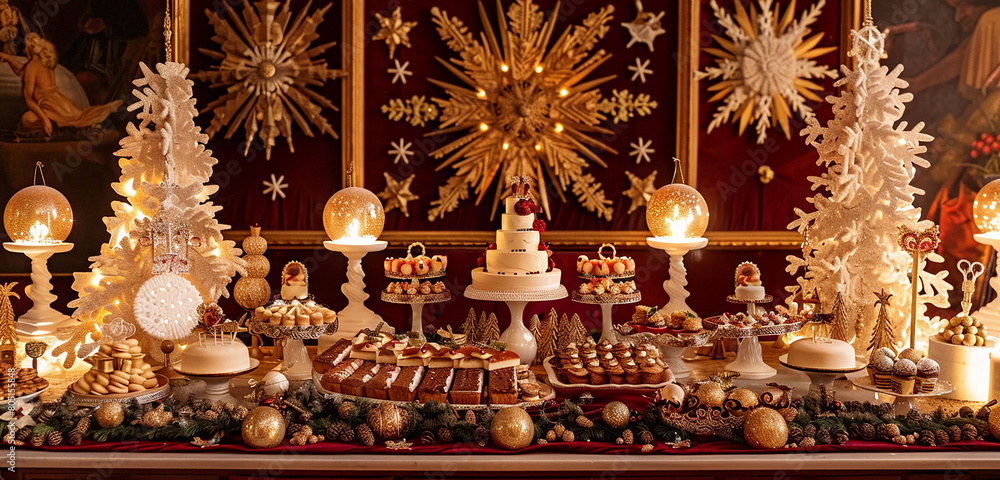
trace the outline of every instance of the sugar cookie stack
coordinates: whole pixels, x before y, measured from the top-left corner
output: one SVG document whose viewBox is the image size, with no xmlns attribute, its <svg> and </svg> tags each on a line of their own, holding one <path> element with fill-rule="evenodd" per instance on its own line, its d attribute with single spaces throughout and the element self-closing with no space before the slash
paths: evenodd
<svg viewBox="0 0 1000 480">
<path fill-rule="evenodd" d="M 139 346 L 138 340 L 131 338 L 123 341 L 102 345 L 97 353 L 87 359 L 93 366 L 86 374 L 73 384 L 73 390 L 78 393 L 94 395 L 123 394 L 140 392 L 156 387 L 158 383 L 151 366 L 143 360 L 145 355 Z"/>
</svg>

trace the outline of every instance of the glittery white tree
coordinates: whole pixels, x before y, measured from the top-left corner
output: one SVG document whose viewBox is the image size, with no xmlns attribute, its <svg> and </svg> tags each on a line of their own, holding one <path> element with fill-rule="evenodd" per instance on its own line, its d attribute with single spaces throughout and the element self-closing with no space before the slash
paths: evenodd
<svg viewBox="0 0 1000 480">
<path fill-rule="evenodd" d="M 922 131 L 922 122 L 909 130 L 907 123 L 899 121 L 913 94 L 900 92 L 909 84 L 899 78 L 903 69 L 901 65 L 890 71 L 880 64 L 885 35 L 869 22 L 860 31 L 852 32 L 853 47 L 850 54 L 856 61 L 855 69 L 841 66 L 843 77 L 834 84 L 840 89 L 839 96 L 828 98 L 835 116 L 824 128 L 815 118 L 807 120 L 807 126 L 801 133 L 819 152 L 818 164 L 828 170 L 819 176 L 809 177 L 817 194 L 807 200 L 816 207 L 811 213 L 796 208 L 797 219 L 787 226 L 807 235 L 808 243 L 801 256 L 788 256 L 790 274 L 799 274 L 796 285 L 788 290 L 811 291 L 817 287 L 827 306 L 840 291 L 846 312 L 861 312 L 866 320 L 863 332 L 856 332 L 855 349 L 864 352 L 875 318 L 872 293 L 884 290 L 897 298 L 909 298 L 911 257 L 897 245 L 896 238 L 900 224 L 919 229 L 929 228 L 933 223 L 920 219 L 920 209 L 913 206 L 914 197 L 925 192 L 911 185 L 917 167 L 926 168 L 930 163 L 919 156 L 927 150 L 920 144 L 934 139 Z M 918 318 L 922 317 L 927 302 L 942 308 L 948 307 L 947 293 L 952 287 L 945 281 L 946 271 L 933 274 L 920 270 L 921 291 L 918 307 Z M 907 338 L 908 309 L 893 309 L 890 315 L 896 338 Z"/>
<path fill-rule="evenodd" d="M 139 124 L 127 124 L 127 136 L 120 141 L 121 149 L 116 152 L 122 171 L 119 181 L 111 185 L 114 191 L 126 198 L 125 202 L 111 202 L 115 215 L 104 219 L 111 240 L 102 246 L 100 255 L 91 257 L 91 272 L 76 273 L 72 287 L 80 296 L 68 305 L 76 309 L 73 316 L 82 322 L 72 338 L 58 347 L 53 354 L 68 353 L 65 364 L 71 364 L 81 343 L 80 353 L 86 353 L 97 335 L 85 335 L 106 319 L 122 318 L 141 327 L 147 319 L 134 317 L 133 306 L 142 285 L 156 275 L 180 275 L 184 287 L 192 284 L 201 298 L 187 299 L 196 302 L 215 302 L 222 296 L 228 296 L 227 286 L 236 272 L 246 273 L 234 241 L 223 240 L 222 231 L 231 227 L 219 223 L 214 216 L 221 208 L 207 200 L 219 187 L 208 183 L 216 160 L 205 146 L 208 138 L 193 121 L 197 113 L 187 66 L 169 62 L 156 65 L 156 73 L 141 63 L 142 76 L 134 81 L 137 102 L 127 107 L 131 111 L 138 110 Z M 158 341 L 147 339 L 147 351 L 158 353 Z M 162 338 L 153 328 L 147 328 L 147 334 Z"/>
</svg>

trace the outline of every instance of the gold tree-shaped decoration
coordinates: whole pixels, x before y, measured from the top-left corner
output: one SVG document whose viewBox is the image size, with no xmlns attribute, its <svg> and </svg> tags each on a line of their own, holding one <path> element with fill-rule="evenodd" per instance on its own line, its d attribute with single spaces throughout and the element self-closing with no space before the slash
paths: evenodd
<svg viewBox="0 0 1000 480">
<path fill-rule="evenodd" d="M 311 124 L 321 133 L 339 138 L 330 123 L 321 115 L 323 108 L 339 110 L 330 100 L 310 89 L 346 75 L 343 70 L 330 68 L 320 56 L 337 42 L 312 45 L 320 36 L 317 30 L 332 3 L 307 15 L 308 5 L 293 18 L 289 0 L 282 4 L 276 0 L 259 0 L 251 7 L 248 0 L 243 0 L 242 18 L 227 2 L 222 2 L 228 15 L 228 21 L 208 8 L 205 12 L 215 31 L 214 41 L 220 45 L 220 52 L 202 47 L 198 50 L 219 63 L 207 71 L 198 72 L 193 77 L 210 83 L 211 87 L 225 88 L 226 92 L 207 105 L 203 112 L 212 111 L 214 116 L 206 132 L 210 137 L 225 129 L 224 138 L 230 138 L 242 124 L 246 132 L 245 156 L 256 135 L 264 144 L 268 160 L 277 137 L 286 137 L 290 151 L 294 152 L 291 135 L 293 122 L 309 137 L 315 136 Z"/>
<path fill-rule="evenodd" d="M 12 289 L 17 285 L 17 281 L 4 284 L 0 284 L 0 362 L 14 366 L 17 341 L 16 320 L 10 297 L 19 298 L 21 297 Z"/>
<path fill-rule="evenodd" d="M 892 294 L 883 289 L 875 294 L 879 299 L 874 303 L 879 309 L 877 319 L 872 332 L 872 337 L 867 350 L 874 352 L 881 348 L 887 347 L 897 352 L 895 334 L 892 327 L 892 323 L 888 315 L 887 310 Z"/>
<path fill-rule="evenodd" d="M 466 336 L 467 342 L 472 343 L 478 341 L 478 333 L 476 318 L 474 309 L 470 309 L 467 318 L 461 327 L 463 332 Z"/>
<path fill-rule="evenodd" d="M 851 341 L 849 330 L 850 326 L 848 321 L 846 309 L 841 294 L 838 292 L 833 308 L 833 312 L 832 329 L 830 334 L 830 338 L 847 342 Z"/>
<path fill-rule="evenodd" d="M 440 36 L 459 58 L 437 60 L 461 81 L 459 85 L 431 79 L 432 83 L 443 88 L 449 98 L 434 100 L 441 109 L 439 129 L 431 135 L 463 132 L 461 137 L 431 153 L 436 158 L 448 157 L 437 168 L 453 167 L 453 176 L 439 190 L 439 199 L 432 201 L 428 219 L 434 220 L 455 209 L 460 201 L 468 198 L 470 186 L 479 203 L 497 180 L 513 176 L 530 177 L 533 197 L 540 198 L 543 211 L 550 213 L 548 191 L 540 185 L 552 185 L 563 202 L 568 191 L 577 197 L 580 204 L 600 217 L 611 219 L 613 209 L 602 188 L 586 170 L 590 163 L 607 166 L 595 152 L 618 153 L 591 135 L 611 133 L 598 125 L 606 117 L 601 107 L 610 108 L 597 87 L 614 77 L 588 78 L 595 69 L 612 56 L 602 49 L 592 51 L 609 29 L 613 6 L 608 6 L 590 14 L 581 24 L 568 28 L 551 43 L 558 17 L 554 12 L 546 20 L 541 9 L 530 0 L 514 0 L 504 17 L 502 6 L 497 0 L 498 31 L 494 32 L 485 8 L 479 7 L 483 30 L 482 36 L 475 36 L 461 20 L 436 7 L 430 10 Z M 505 190 L 498 186 L 494 191 L 493 212 Z M 636 106 L 632 113 L 642 115 L 649 112 Z"/>
</svg>

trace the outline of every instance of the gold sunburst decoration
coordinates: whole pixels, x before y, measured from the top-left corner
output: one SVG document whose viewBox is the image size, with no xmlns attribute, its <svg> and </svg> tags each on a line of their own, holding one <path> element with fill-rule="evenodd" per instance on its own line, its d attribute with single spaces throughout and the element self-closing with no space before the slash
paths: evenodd
<svg viewBox="0 0 1000 480">
<path fill-rule="evenodd" d="M 709 132 L 727 122 L 738 123 L 740 136 L 752 121 L 755 125 L 758 145 L 767 139 L 767 130 L 776 122 L 785 134 L 790 139 L 789 119 L 793 114 L 808 119 L 815 114 L 806 101 L 823 102 L 815 92 L 824 88 L 813 81 L 824 77 L 835 78 L 837 71 L 816 63 L 814 59 L 834 50 L 838 47 L 816 47 L 825 34 L 820 32 L 810 36 L 810 25 L 817 20 L 826 1 L 821 0 L 804 11 L 799 19 L 795 19 L 796 4 L 793 0 L 782 14 L 778 5 L 772 9 L 773 0 L 758 0 L 759 9 L 751 3 L 748 13 L 740 0 L 734 2 L 735 14 L 731 15 L 713 0 L 711 6 L 719 25 L 724 28 L 727 39 L 717 35 L 711 35 L 720 48 L 707 48 L 703 50 L 715 57 L 715 64 L 696 74 L 696 78 L 714 80 L 708 91 L 715 92 L 708 102 L 722 101 L 708 127 Z"/>
<path fill-rule="evenodd" d="M 460 80 L 461 85 L 430 79 L 432 83 L 443 88 L 449 98 L 434 100 L 440 108 L 439 128 L 429 136 L 462 132 L 462 136 L 431 153 L 436 158 L 446 158 L 437 168 L 453 168 L 452 177 L 439 190 L 439 198 L 433 201 L 428 219 L 433 220 L 455 209 L 460 201 L 468 198 L 471 188 L 478 204 L 498 181 L 512 176 L 529 177 L 533 195 L 541 200 L 542 209 L 549 214 L 549 191 L 539 185 L 548 185 L 565 202 L 567 192 L 572 192 L 582 206 L 604 218 L 611 220 L 612 208 L 602 188 L 586 170 L 591 163 L 607 167 L 595 151 L 618 153 L 591 135 L 612 133 L 598 124 L 606 119 L 601 107 L 602 93 L 597 87 L 614 77 L 588 78 L 595 69 L 612 56 L 602 49 L 592 51 L 609 29 L 613 6 L 607 6 L 589 14 L 581 25 L 572 26 L 554 37 L 558 15 L 552 14 L 546 19 L 539 7 L 530 0 L 514 0 L 505 15 L 501 3 L 497 0 L 498 31 L 494 32 L 486 10 L 480 3 L 479 10 L 484 32 L 474 36 L 460 20 L 435 7 L 430 10 L 439 35 L 459 58 L 437 60 Z M 496 186 L 491 211 L 495 211 L 505 187 Z"/>
<path fill-rule="evenodd" d="M 242 18 L 227 2 L 223 2 L 229 21 L 207 8 L 206 14 L 215 32 L 213 39 L 221 47 L 219 51 L 202 48 L 198 50 L 219 63 L 206 71 L 197 72 L 193 77 L 210 83 L 210 87 L 225 88 L 226 92 L 206 106 L 202 112 L 213 111 L 213 118 L 206 132 L 210 137 L 223 130 L 227 140 L 243 125 L 246 140 L 244 155 L 248 153 L 256 135 L 263 143 L 268 160 L 277 137 L 285 137 L 290 151 L 294 152 L 292 140 L 293 122 L 309 137 L 314 136 L 313 125 L 318 132 L 339 138 L 329 122 L 322 115 L 322 109 L 339 110 L 331 101 L 310 88 L 322 86 L 326 81 L 346 76 L 343 70 L 329 68 L 322 54 L 337 42 L 312 45 L 319 37 L 317 30 L 331 4 L 307 14 L 308 6 L 293 17 L 289 0 L 282 3 L 275 0 L 257 0 L 251 8 L 248 0 L 243 0 Z"/>
</svg>

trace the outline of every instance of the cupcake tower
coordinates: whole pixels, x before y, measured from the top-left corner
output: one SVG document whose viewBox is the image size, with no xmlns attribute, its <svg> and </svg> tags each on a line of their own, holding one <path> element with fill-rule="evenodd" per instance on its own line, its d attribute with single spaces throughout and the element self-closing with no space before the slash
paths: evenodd
<svg viewBox="0 0 1000 480">
<path fill-rule="evenodd" d="M 932 393 L 937 385 L 940 368 L 936 361 L 928 358 L 924 358 L 923 353 L 910 347 L 897 354 L 887 346 L 875 351 L 870 357 L 867 369 L 873 385 L 880 389 L 889 390 L 896 394 L 907 395 Z"/>
<path fill-rule="evenodd" d="M 572 292 L 571 298 L 574 302 L 601 305 L 603 324 L 601 341 L 615 342 L 617 337 L 613 328 L 612 305 L 631 304 L 641 301 L 641 294 L 637 289 L 634 281 L 635 271 L 635 261 L 628 257 L 618 257 L 614 245 L 605 242 L 598 250 L 598 259 L 592 260 L 582 254 L 577 260 L 577 274 L 585 282 Z M 610 248 L 611 257 L 604 257 L 605 248 Z"/>
<path fill-rule="evenodd" d="M 634 345 L 630 343 L 621 342 L 614 344 L 605 340 L 595 344 L 590 337 L 581 345 L 571 344 L 557 351 L 555 356 L 548 360 L 550 366 L 553 370 L 557 379 L 567 386 L 634 385 L 656 385 L 671 381 L 673 377 L 666 363 L 662 360 L 658 349 L 651 345 Z"/>
<path fill-rule="evenodd" d="M 422 314 L 424 304 L 445 302 L 451 299 L 451 294 L 442 280 L 432 281 L 445 276 L 447 272 L 447 256 L 441 255 L 427 256 L 425 246 L 419 242 L 409 244 L 406 258 L 386 258 L 384 262 L 385 277 L 399 281 L 389 283 L 381 294 L 382 300 L 389 303 L 408 304 L 412 309 L 412 318 L 411 331 L 421 338 L 423 337 Z M 420 247 L 420 254 L 415 256 L 413 252 L 414 247 Z"/>
</svg>

